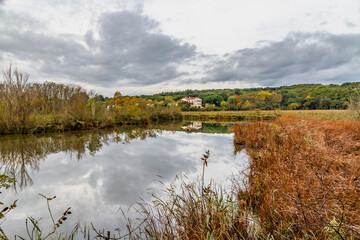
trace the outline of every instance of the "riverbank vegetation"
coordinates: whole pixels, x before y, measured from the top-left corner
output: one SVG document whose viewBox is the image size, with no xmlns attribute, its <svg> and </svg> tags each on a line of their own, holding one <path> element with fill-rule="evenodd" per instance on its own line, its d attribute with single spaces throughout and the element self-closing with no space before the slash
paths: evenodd
<svg viewBox="0 0 360 240">
<path fill-rule="evenodd" d="M 133 97 L 124 97 L 117 91 L 112 98 L 106 100 L 103 96 L 88 92 L 79 86 L 58 84 L 52 82 L 38 83 L 28 83 L 29 75 L 21 72 L 16 68 L 10 66 L 3 74 L 3 81 L 0 85 L 0 134 L 26 133 L 47 132 L 101 128 L 117 124 L 130 124 L 147 123 L 156 121 L 180 119 L 181 115 L 179 111 L 172 102 L 167 102 L 149 101 L 141 98 Z"/>
<path fill-rule="evenodd" d="M 245 148 L 251 159 L 248 187 L 239 192 L 238 199 L 241 206 L 253 214 L 253 218 L 258 224 L 259 228 L 258 232 L 266 236 L 272 236 L 276 239 L 310 239 L 358 239 L 360 235 L 359 201 L 358 196 L 360 189 L 359 181 L 360 157 L 359 145 L 360 135 L 360 122 L 348 120 L 320 120 L 316 118 L 289 116 L 283 116 L 272 122 L 258 122 L 235 126 L 234 144 L 240 149 Z"/>
</svg>

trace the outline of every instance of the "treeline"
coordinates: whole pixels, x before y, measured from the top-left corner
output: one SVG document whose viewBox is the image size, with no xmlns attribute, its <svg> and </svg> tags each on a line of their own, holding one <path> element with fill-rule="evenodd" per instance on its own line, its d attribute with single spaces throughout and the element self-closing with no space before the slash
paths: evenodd
<svg viewBox="0 0 360 240">
<path fill-rule="evenodd" d="M 10 66 L 7 70 L 3 72 L 3 80 L 0 84 L 0 134 L 25 133 L 46 132 L 100 128 L 117 124 L 130 124 L 147 123 L 153 121 L 170 120 L 182 117 L 181 116 L 175 104 L 149 100 L 136 97 L 124 97 L 117 91 L 113 98 L 105 98 L 92 92 L 88 92 L 79 86 L 59 84 L 51 82 L 39 83 L 28 83 L 29 75 L 21 72 L 16 68 Z"/>
<path fill-rule="evenodd" d="M 152 95 L 144 95 L 140 97 L 160 101 L 168 99 L 178 101 L 184 97 L 198 97 L 203 100 L 204 110 L 249 110 L 260 109 L 264 110 L 275 109 L 305 110 L 318 109 L 347 109 L 350 104 L 350 100 L 359 86 L 358 82 L 352 83 L 344 83 L 340 85 L 304 84 L 288 86 L 259 88 L 235 89 L 222 89 L 200 90 L 190 90 L 175 92 L 168 92 Z M 183 110 L 197 110 L 183 104 Z"/>
</svg>

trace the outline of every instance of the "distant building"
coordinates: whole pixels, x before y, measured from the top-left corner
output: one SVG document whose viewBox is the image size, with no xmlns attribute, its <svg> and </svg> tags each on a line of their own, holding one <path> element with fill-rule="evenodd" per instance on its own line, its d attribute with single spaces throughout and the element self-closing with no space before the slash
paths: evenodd
<svg viewBox="0 0 360 240">
<path fill-rule="evenodd" d="M 190 123 L 190 125 L 180 127 L 182 128 L 182 129 L 190 131 L 198 130 L 202 128 L 202 122 L 194 122 Z"/>
<path fill-rule="evenodd" d="M 202 99 L 201 99 L 197 97 L 189 97 L 185 98 L 187 97 L 183 98 L 182 97 L 181 101 L 185 101 L 190 103 L 191 107 L 201 108 L 202 106 Z"/>
</svg>

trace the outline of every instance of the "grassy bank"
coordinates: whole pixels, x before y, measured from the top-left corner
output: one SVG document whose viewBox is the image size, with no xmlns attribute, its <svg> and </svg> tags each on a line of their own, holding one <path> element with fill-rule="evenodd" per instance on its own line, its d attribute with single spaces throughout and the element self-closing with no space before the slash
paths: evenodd
<svg viewBox="0 0 360 240">
<path fill-rule="evenodd" d="M 276 118 L 276 114 L 272 111 L 267 111 L 267 112 L 258 110 L 260 111 L 224 111 L 202 112 L 182 112 L 183 118 L 184 120 L 191 121 L 234 121 L 255 120 L 268 120 Z"/>
<path fill-rule="evenodd" d="M 207 121 L 232 121 L 255 120 L 267 120 L 276 118 L 279 115 L 290 115 L 310 117 L 315 117 L 320 119 L 329 120 L 337 120 L 354 119 L 358 119 L 359 115 L 355 111 L 349 110 L 274 110 L 257 110 L 253 111 L 212 111 L 206 112 L 202 111 L 194 112 L 181 112 L 185 120 L 190 120 L 194 121 L 198 120 Z"/>
<path fill-rule="evenodd" d="M 120 114 L 114 111 L 108 110 L 105 108 L 99 112 L 99 117 L 92 117 L 91 113 L 87 114 L 80 118 L 71 116 L 66 113 L 58 114 L 36 114 L 30 115 L 26 121 L 22 122 L 14 120 L 6 120 L 2 122 L 0 120 L 0 135 L 15 134 L 31 134 L 38 133 L 59 132 L 72 131 L 87 130 L 100 129 L 117 125 L 133 125 L 155 123 L 168 122 L 182 119 L 181 114 L 174 111 L 170 111 L 166 108 L 162 109 L 156 109 L 148 111 L 140 111 L 137 113 L 132 113 Z"/>
<path fill-rule="evenodd" d="M 359 118 L 359 116 L 357 112 L 353 110 L 280 110 L 276 112 L 280 115 L 291 115 L 301 117 L 313 117 L 324 120 L 355 120 Z"/>
</svg>

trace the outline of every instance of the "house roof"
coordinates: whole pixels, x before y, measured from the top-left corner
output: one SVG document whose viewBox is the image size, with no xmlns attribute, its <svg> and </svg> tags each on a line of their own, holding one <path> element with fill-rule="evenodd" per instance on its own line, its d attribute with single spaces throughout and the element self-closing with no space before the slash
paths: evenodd
<svg viewBox="0 0 360 240">
<path fill-rule="evenodd" d="M 182 99 L 191 100 L 199 99 L 201 98 L 195 97 L 185 97 Z"/>
<path fill-rule="evenodd" d="M 201 127 L 190 127 L 184 126 L 186 127 L 180 127 L 185 130 L 189 130 L 192 131 L 201 129 Z"/>
</svg>

